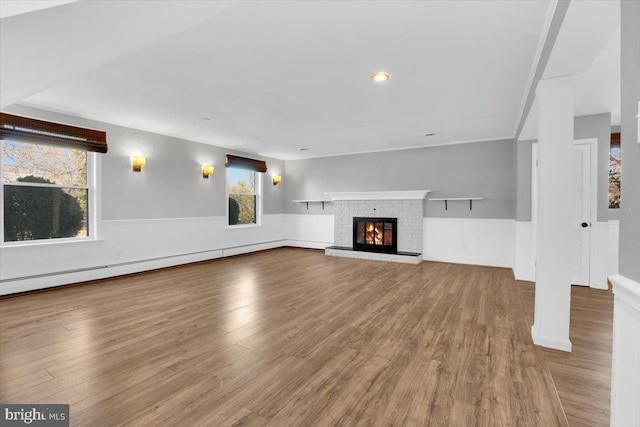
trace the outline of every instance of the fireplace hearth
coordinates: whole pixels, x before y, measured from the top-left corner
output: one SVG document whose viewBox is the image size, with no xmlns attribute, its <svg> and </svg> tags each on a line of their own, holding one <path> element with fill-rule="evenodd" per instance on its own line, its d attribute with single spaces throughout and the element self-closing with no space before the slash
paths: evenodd
<svg viewBox="0 0 640 427">
<path fill-rule="evenodd" d="M 392 254 L 397 254 L 397 218 L 353 217 L 353 250 L 358 251 L 374 252 Z"/>
</svg>

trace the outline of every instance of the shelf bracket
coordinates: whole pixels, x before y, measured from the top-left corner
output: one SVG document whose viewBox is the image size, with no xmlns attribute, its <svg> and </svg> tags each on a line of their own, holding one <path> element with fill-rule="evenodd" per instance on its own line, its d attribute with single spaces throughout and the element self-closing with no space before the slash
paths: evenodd
<svg viewBox="0 0 640 427">
<path fill-rule="evenodd" d="M 309 202 L 306 202 L 306 208 L 308 211 L 309 207 Z"/>
<path fill-rule="evenodd" d="M 470 212 L 472 209 L 472 199 L 469 199 L 470 206 L 469 204 L 470 208 Z"/>
<path fill-rule="evenodd" d="M 320 202 L 322 203 L 322 210 L 326 209 L 325 208 L 325 202 L 324 201 Z"/>
<path fill-rule="evenodd" d="M 448 203 L 447 199 L 444 200 L 445 204 L 445 210 L 448 210 Z"/>
</svg>

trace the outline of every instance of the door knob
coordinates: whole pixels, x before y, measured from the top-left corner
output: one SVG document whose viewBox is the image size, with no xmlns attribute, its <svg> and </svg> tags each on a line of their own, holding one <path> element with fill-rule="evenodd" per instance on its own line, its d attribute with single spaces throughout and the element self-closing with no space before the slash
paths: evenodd
<svg viewBox="0 0 640 427">
<path fill-rule="evenodd" d="M 588 227 L 589 224 L 585 222 L 584 222 L 580 225 L 584 228 Z"/>
</svg>

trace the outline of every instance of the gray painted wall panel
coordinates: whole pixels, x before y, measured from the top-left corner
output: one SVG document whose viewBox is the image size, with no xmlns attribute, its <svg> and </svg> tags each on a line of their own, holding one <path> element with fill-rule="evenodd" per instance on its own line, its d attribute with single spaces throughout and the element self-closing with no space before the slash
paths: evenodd
<svg viewBox="0 0 640 427">
<path fill-rule="evenodd" d="M 21 106 L 13 106 L 6 111 L 16 114 L 73 125 L 99 129 L 107 132 L 108 152 L 100 155 L 102 166 L 102 220 L 202 217 L 226 215 L 226 181 L 225 154 L 230 153 L 267 160 L 268 171 L 263 175 L 263 211 L 266 215 L 283 213 L 285 189 L 284 182 L 274 187 L 271 182 L 271 174 L 284 172 L 284 161 L 239 152 L 229 149 L 72 116 Z M 141 154 L 146 156 L 147 164 L 139 174 L 131 170 L 130 155 Z M 213 164 L 216 172 L 208 179 L 202 179 L 201 168 L 202 164 Z"/>
<path fill-rule="evenodd" d="M 531 221 L 532 217 L 532 144 L 537 141 L 518 141 L 516 145 L 517 165 L 517 210 L 516 219 L 519 221 Z"/>
<path fill-rule="evenodd" d="M 622 98 L 621 131 L 621 160 L 622 170 L 621 193 L 620 225 L 619 274 L 640 283 L 640 144 L 636 143 L 638 137 L 637 128 L 638 101 L 640 100 L 640 2 L 634 1 L 621 1 L 621 94 Z"/>
<path fill-rule="evenodd" d="M 456 197 L 477 196 L 486 199 L 474 203 L 472 212 L 468 202 L 449 202 L 449 209 L 445 211 L 443 202 L 425 201 L 425 216 L 431 217 L 480 218 L 515 218 L 516 187 L 515 144 L 514 140 L 503 140 L 372 153 L 286 161 L 287 192 L 285 202 L 286 213 L 333 214 L 331 205 L 323 211 L 319 205 L 310 205 L 309 210 L 303 205 L 291 203 L 293 199 L 326 199 L 325 192 L 405 190 L 431 189 L 430 197 Z"/>
</svg>

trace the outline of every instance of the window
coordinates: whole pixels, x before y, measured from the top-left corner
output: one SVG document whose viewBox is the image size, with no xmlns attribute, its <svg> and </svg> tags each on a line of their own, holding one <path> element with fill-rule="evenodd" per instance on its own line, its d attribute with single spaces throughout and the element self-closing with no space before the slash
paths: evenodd
<svg viewBox="0 0 640 427">
<path fill-rule="evenodd" d="M 4 227 L 4 242 L 86 237 L 90 236 L 89 207 L 90 190 L 89 173 L 91 155 L 84 150 L 8 140 L 2 143 L 2 175 Z"/>
<path fill-rule="evenodd" d="M 620 152 L 620 133 L 612 133 L 611 136 L 609 165 L 609 209 L 616 209 L 620 208 L 621 161 Z"/>
<path fill-rule="evenodd" d="M 228 216 L 228 225 L 235 226 L 255 224 L 260 224 L 261 208 L 261 174 L 267 171 L 266 161 L 251 159 L 230 154 L 226 154 L 227 180 Z"/>
<path fill-rule="evenodd" d="M 228 225 L 238 225 L 259 224 L 260 212 L 260 189 L 261 185 L 260 174 L 253 170 L 232 166 L 227 168 L 228 217 Z"/>
<path fill-rule="evenodd" d="M 107 152 L 106 132 L 65 125 L 0 113 L 0 214 L 3 225 L 0 234 L 2 244 L 9 243 L 64 239 L 71 240 L 95 235 L 95 207 L 94 174 L 95 152 Z"/>
</svg>

